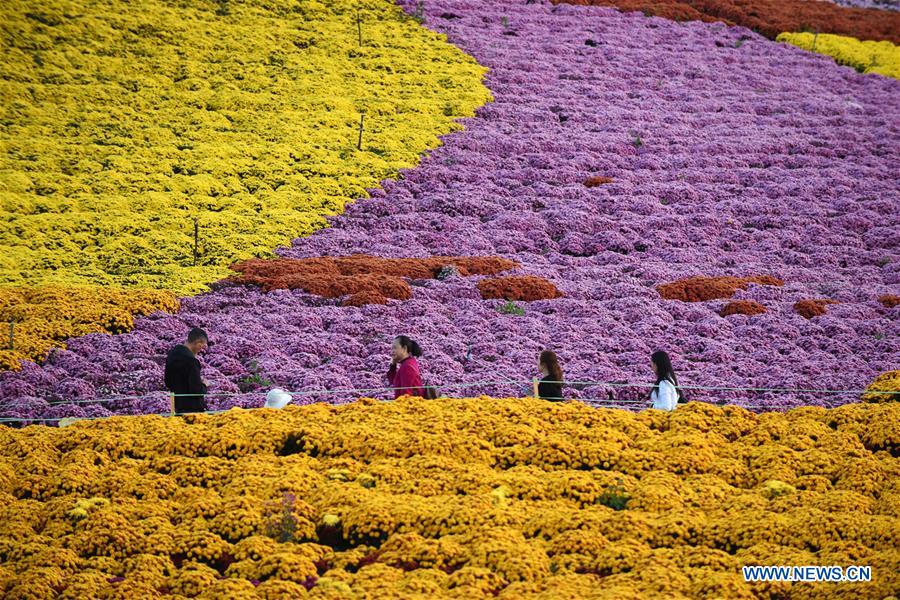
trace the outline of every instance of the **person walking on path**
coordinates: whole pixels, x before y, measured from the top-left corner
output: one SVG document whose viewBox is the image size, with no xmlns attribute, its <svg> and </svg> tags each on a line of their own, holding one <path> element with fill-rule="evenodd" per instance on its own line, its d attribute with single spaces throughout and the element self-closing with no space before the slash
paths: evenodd
<svg viewBox="0 0 900 600">
<path fill-rule="evenodd" d="M 207 349 L 209 342 L 205 330 L 195 327 L 189 333 L 185 344 L 180 344 L 172 348 L 167 355 L 165 369 L 165 384 L 170 393 L 170 407 L 173 413 L 179 414 L 183 413 L 202 412 L 207 410 L 205 395 L 208 391 L 206 382 L 201 378 L 201 365 L 196 356 Z"/>
<path fill-rule="evenodd" d="M 674 410 L 682 395 L 678 387 L 677 379 L 669 355 L 663 351 L 657 351 L 651 355 L 651 362 L 656 378 L 650 397 L 652 404 L 652 408 L 669 411 Z"/>
<path fill-rule="evenodd" d="M 407 336 L 401 335 L 394 339 L 392 347 L 392 361 L 387 376 L 390 386 L 394 388 L 394 395 L 395 399 L 405 395 L 425 397 L 425 392 L 417 359 L 422 356 L 422 351 L 418 344 Z"/>
</svg>

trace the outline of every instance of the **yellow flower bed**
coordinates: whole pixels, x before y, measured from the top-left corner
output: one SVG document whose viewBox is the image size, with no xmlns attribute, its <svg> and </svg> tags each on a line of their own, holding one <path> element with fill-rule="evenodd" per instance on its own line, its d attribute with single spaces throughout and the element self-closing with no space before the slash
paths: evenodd
<svg viewBox="0 0 900 600">
<path fill-rule="evenodd" d="M 832 56 L 837 63 L 852 67 L 861 73 L 874 73 L 900 80 L 900 47 L 888 41 L 861 41 L 855 38 L 830 34 L 796 33 L 785 32 L 780 34 L 776 39 L 780 42 L 786 42 L 812 52 L 815 38 L 815 52 Z"/>
<path fill-rule="evenodd" d="M 894 402 L 900 399 L 900 370 L 882 373 L 866 388 L 866 392 L 862 395 L 861 400 L 865 402 Z M 885 392 L 893 392 L 893 394 L 883 393 Z"/>
<path fill-rule="evenodd" d="M 519 598 L 532 596 L 576 598 L 719 597 L 884 598 L 900 587 L 900 404 L 861 404 L 756 415 L 739 408 L 690 403 L 671 413 L 597 410 L 580 404 L 485 398 L 429 401 L 404 398 L 388 404 L 366 399 L 344 406 L 315 405 L 174 418 L 147 416 L 80 422 L 65 428 L 0 429 L 0 596 L 13 598 L 144 597 L 160 594 L 204 598 L 352 597 Z M 744 583 L 741 565 L 871 565 L 872 583 Z"/>
<path fill-rule="evenodd" d="M 133 315 L 146 315 L 156 311 L 175 312 L 179 305 L 177 298 L 170 292 L 163 290 L 138 290 L 99 288 L 80 288 L 56 286 L 35 287 L 0 287 L 0 369 L 18 369 L 20 359 L 42 359 L 52 347 L 64 347 L 64 339 L 96 332 L 121 333 L 133 328 Z M 10 349 L 9 327 L 12 321 L 12 349 Z"/>
<path fill-rule="evenodd" d="M 187 4 L 151 0 L 139 3 L 105 0 L 85 4 L 59 0 L 39 3 L 13 0 L 0 4 L 0 19 L 12 34 L 3 36 L 0 66 L 0 148 L 0 286 L 92 286 L 168 290 L 180 296 L 202 292 L 207 284 L 230 274 L 226 266 L 241 259 L 270 254 L 276 247 L 328 225 L 324 216 L 340 213 L 346 204 L 419 161 L 420 154 L 439 145 L 439 136 L 461 128 L 453 119 L 470 116 L 491 97 L 481 80 L 486 70 L 439 35 L 424 29 L 390 0 L 242 3 L 227 1 Z M 358 149 L 360 115 L 365 114 L 362 150 Z"/>
</svg>

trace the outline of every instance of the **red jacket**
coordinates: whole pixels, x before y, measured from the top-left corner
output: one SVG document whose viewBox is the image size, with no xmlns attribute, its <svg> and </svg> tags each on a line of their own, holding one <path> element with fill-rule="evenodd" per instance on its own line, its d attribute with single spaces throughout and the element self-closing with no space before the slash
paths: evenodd
<svg viewBox="0 0 900 600">
<path fill-rule="evenodd" d="M 388 372 L 387 377 L 391 386 L 395 388 L 395 399 L 403 395 L 407 395 L 424 397 L 424 389 L 419 367 L 418 363 L 415 357 L 410 356 L 399 363 L 399 369 L 396 364 L 392 364 Z"/>
</svg>

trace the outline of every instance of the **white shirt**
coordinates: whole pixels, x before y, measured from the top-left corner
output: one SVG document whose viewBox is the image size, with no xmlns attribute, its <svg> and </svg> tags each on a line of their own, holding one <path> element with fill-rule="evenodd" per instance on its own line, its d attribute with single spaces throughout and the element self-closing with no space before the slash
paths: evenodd
<svg viewBox="0 0 900 600">
<path fill-rule="evenodd" d="M 658 391 L 654 390 L 651 394 L 652 408 L 669 411 L 674 410 L 677 404 L 678 394 L 674 385 L 669 380 L 662 380 L 658 387 Z"/>
</svg>

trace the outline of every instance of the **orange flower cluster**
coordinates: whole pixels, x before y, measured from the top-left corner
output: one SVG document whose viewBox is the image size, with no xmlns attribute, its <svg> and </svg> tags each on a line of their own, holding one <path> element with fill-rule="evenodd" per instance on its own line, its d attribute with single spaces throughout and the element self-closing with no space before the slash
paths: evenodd
<svg viewBox="0 0 900 600">
<path fill-rule="evenodd" d="M 821 316 L 827 313 L 827 306 L 831 304 L 836 304 L 837 301 L 826 299 L 809 299 L 799 301 L 794 304 L 794 311 L 807 319 L 811 319 L 815 317 Z"/>
<path fill-rule="evenodd" d="M 878 299 L 881 304 L 887 308 L 892 308 L 900 306 L 900 296 L 896 295 L 881 295 Z"/>
<path fill-rule="evenodd" d="M 156 311 L 175 312 L 180 304 L 173 293 L 163 290 L 137 289 L 83 288 L 65 286 L 43 286 L 39 287 L 0 287 L 0 324 L 12 324 L 12 341 L 7 336 L 8 327 L 2 327 L 3 340 L 0 344 L 0 369 L 18 369 L 21 360 L 42 360 L 52 347 L 64 348 L 66 339 L 90 333 L 103 332 L 115 334 L 127 331 L 134 327 L 134 315 L 146 315 Z"/>
<path fill-rule="evenodd" d="M 596 187 L 605 184 L 610 184 L 614 182 L 614 178 L 599 176 L 590 177 L 584 181 L 584 185 L 589 188 Z"/>
<path fill-rule="evenodd" d="M 728 276 L 716 277 L 697 276 L 660 285 L 656 288 L 662 298 L 687 302 L 700 302 L 718 299 L 729 299 L 739 290 L 746 290 L 750 284 L 777 286 L 783 286 L 785 282 L 775 277 L 765 276 L 745 277 L 741 278 Z"/>
<path fill-rule="evenodd" d="M 730 302 L 724 306 L 720 313 L 720 315 L 724 317 L 732 315 L 739 314 L 751 316 L 765 313 L 767 310 L 763 305 L 758 302 L 751 300 L 737 300 Z"/>
<path fill-rule="evenodd" d="M 360 306 L 366 304 L 386 304 L 389 299 L 406 300 L 411 297 L 411 287 L 405 279 L 431 279 L 440 276 L 442 270 L 450 266 L 460 276 L 491 275 L 518 267 L 515 261 L 494 257 L 436 257 L 421 259 L 389 259 L 365 255 L 355 255 L 350 257 L 327 257 L 307 259 L 252 259 L 235 264 L 230 268 L 242 274 L 230 278 L 234 283 L 260 286 L 266 291 L 277 289 L 298 289 L 327 298 L 345 297 L 343 305 Z"/>
<path fill-rule="evenodd" d="M 511 301 L 532 301 L 558 298 L 564 296 L 553 283 L 543 278 L 535 276 L 513 276 L 482 280 L 477 284 L 483 299 L 503 299 Z"/>
<path fill-rule="evenodd" d="M 754 414 L 740 408 L 689 403 L 670 413 L 653 410 L 638 413 L 527 399 L 444 399 L 433 401 L 405 397 L 387 404 L 367 398 L 345 406 L 315 405 L 174 418 L 147 416 L 80 422 L 65 428 L 0 429 L 0 598 L 348 598 L 355 597 L 502 598 L 547 597 L 584 598 L 752 598 L 757 597 L 886 598 L 900 586 L 900 403 L 856 404 L 833 409 L 806 407 L 783 413 Z M 873 582 L 806 585 L 744 582 L 739 567 L 749 565 L 870 565 Z"/>
</svg>

